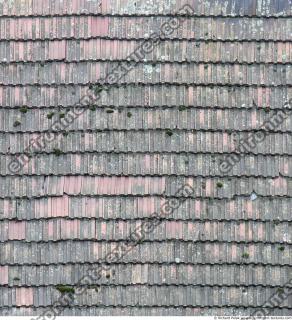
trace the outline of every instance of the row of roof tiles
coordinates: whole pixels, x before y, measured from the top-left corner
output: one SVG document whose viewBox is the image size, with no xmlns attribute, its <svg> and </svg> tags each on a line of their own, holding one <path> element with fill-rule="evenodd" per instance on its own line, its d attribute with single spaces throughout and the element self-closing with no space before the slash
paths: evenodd
<svg viewBox="0 0 292 320">
<path fill-rule="evenodd" d="M 106 284 L 125 285 L 134 284 L 167 285 L 171 284 L 184 285 L 199 285 L 240 286 L 244 287 L 249 285 L 254 286 L 265 285 L 269 287 L 281 287 L 288 281 L 292 274 L 292 268 L 287 266 L 240 265 L 193 265 L 177 264 L 114 264 L 109 271 L 103 272 L 99 284 Z M 90 268 L 99 268 L 98 264 L 93 265 L 83 264 L 70 264 L 66 265 L 18 266 L 4 266 L 0 267 L 0 284 L 11 287 L 28 286 L 40 286 L 57 285 L 61 283 L 69 285 L 73 285 L 77 283 L 81 277 L 89 272 Z"/>
<path fill-rule="evenodd" d="M 244 316 L 253 314 L 257 309 L 257 307 L 202 307 L 156 307 L 150 306 L 138 307 L 128 306 L 124 307 L 120 306 L 113 306 L 109 307 L 99 306 L 82 307 L 74 306 L 65 306 L 59 315 L 74 316 L 213 316 L 230 316 L 234 315 L 236 316 L 240 315 Z M 26 307 L 4 307 L 0 309 L 0 315 L 5 316 L 12 314 L 16 316 L 37 316 L 47 311 L 47 308 L 43 307 Z M 269 310 L 271 316 L 291 316 L 291 309 L 283 307 L 276 307 Z"/>
<path fill-rule="evenodd" d="M 275 156 L 250 155 L 243 157 L 239 157 L 239 161 L 226 173 L 220 172 L 220 163 L 218 156 L 207 154 L 197 154 L 193 155 L 175 154 L 100 154 L 86 153 L 88 154 L 42 155 L 38 155 L 32 158 L 21 170 L 18 174 L 23 175 L 96 175 L 115 176 L 119 175 L 128 176 L 161 176 L 168 175 L 177 176 L 181 175 L 186 176 L 202 176 L 206 177 L 215 176 L 239 176 L 268 177 L 275 178 L 281 175 L 287 177 L 292 177 L 292 158 L 287 156 L 283 157 Z M 9 165 L 16 157 L 0 156 L 0 175 L 7 176 L 13 174 L 9 169 Z"/>
<path fill-rule="evenodd" d="M 217 85 L 211 84 L 207 85 L 193 85 L 157 84 L 153 85 L 128 83 L 119 87 L 112 87 L 107 91 L 103 90 L 100 97 L 96 103 L 98 105 L 123 106 L 178 106 L 182 105 L 191 106 L 195 105 L 202 106 L 215 107 L 213 106 L 244 108 L 255 106 L 261 107 L 282 108 L 284 104 L 292 97 L 292 90 L 291 86 L 267 87 L 263 85 L 247 86 L 242 85 L 232 86 Z M 64 85 L 38 86 L 34 85 L 20 86 L 0 86 L 0 102 L 2 106 L 72 106 L 78 104 L 81 98 L 88 93 L 88 85 Z"/>
<path fill-rule="evenodd" d="M 25 133 L 21 132 L 15 133 L 0 133 L 0 145 L 2 154 L 6 155 L 11 154 L 27 152 L 34 154 L 36 157 L 38 152 L 43 153 L 56 153 L 56 149 L 59 149 L 60 153 L 76 153 L 78 154 L 87 152 L 92 153 L 130 153 L 134 152 L 151 153 L 178 153 L 187 152 L 191 154 L 202 153 L 221 153 L 221 156 L 217 163 L 228 153 L 233 153 L 238 143 L 236 139 L 248 139 L 252 133 L 258 132 L 256 131 L 238 132 L 238 138 L 235 139 L 231 132 L 226 132 L 218 131 L 212 132 L 176 130 L 171 130 L 172 136 L 167 135 L 165 130 L 154 130 L 144 130 L 140 131 L 134 130 L 123 131 L 83 132 L 81 130 L 77 132 L 69 132 L 65 134 L 56 134 L 54 142 L 45 143 L 44 148 L 38 146 L 37 141 L 42 142 L 44 138 L 43 134 L 37 133 Z M 291 133 L 274 133 L 270 132 L 262 142 L 257 144 L 255 148 L 251 151 L 251 154 L 274 155 L 292 155 L 292 146 L 289 142 L 291 138 Z M 28 149 L 31 143 L 35 145 L 35 149 Z"/>
<path fill-rule="evenodd" d="M 99 294 L 94 288 L 87 288 L 83 294 L 76 295 L 71 305 L 76 306 L 92 306 L 97 305 L 110 306 L 114 305 L 133 306 L 209 306 L 256 306 L 260 307 L 276 291 L 274 288 L 260 287 L 247 287 L 243 293 L 243 288 L 237 287 L 226 287 L 212 286 L 196 287 L 190 286 L 186 287 L 173 285 L 167 286 L 132 285 L 130 286 L 102 286 L 103 294 Z M 3 288 L 0 298 L 0 304 L 3 306 L 51 306 L 61 295 L 55 287 L 39 287 L 37 288 Z M 291 308 L 291 297 L 287 297 L 289 298 L 283 302 L 281 306 Z"/>
<path fill-rule="evenodd" d="M 218 42 L 215 40 L 210 42 L 200 41 L 174 41 L 164 40 L 157 44 L 153 51 L 149 53 L 145 53 L 145 60 L 156 62 L 199 62 L 247 63 L 253 64 L 260 63 L 289 63 L 292 59 L 292 42 L 252 42 L 248 41 L 238 42 Z M 143 44 L 143 40 L 119 40 L 101 39 L 79 40 L 71 39 L 73 40 L 32 41 L 28 41 L 22 42 L 18 41 L 0 42 L 0 63 L 48 61 L 53 60 L 77 61 L 90 60 L 135 60 L 129 56 L 132 52 Z"/>
<path fill-rule="evenodd" d="M 185 241 L 199 240 L 235 242 L 249 242 L 280 243 L 284 245 L 287 243 L 292 244 L 292 222 L 274 222 L 236 221 L 206 221 L 202 222 L 166 221 L 162 221 L 152 232 L 145 235 L 145 240 L 158 241 L 175 239 Z M 0 221 L 0 242 L 5 242 L 11 240 L 23 240 L 23 242 L 42 242 L 79 239 L 77 240 L 117 241 L 126 239 L 141 226 L 142 221 L 106 221 L 53 219 L 51 220 L 29 221 Z"/>
<path fill-rule="evenodd" d="M 135 107 L 133 108 L 95 108 L 83 113 L 74 121 L 70 121 L 73 113 L 66 114 L 69 110 L 68 108 L 42 109 L 29 109 L 24 106 L 18 109 L 0 109 L 0 132 L 46 132 L 49 130 L 56 131 L 51 128 L 56 121 L 62 122 L 67 131 L 122 130 L 126 131 L 135 130 L 171 129 L 172 130 L 204 130 L 234 132 L 260 130 L 263 124 L 270 121 L 276 124 L 269 126 L 269 133 L 276 132 L 291 132 L 292 122 L 292 117 L 281 112 L 265 108 L 257 108 L 247 109 L 243 108 L 227 109 L 220 109 L 181 106 L 174 108 L 160 109 Z M 19 121 L 19 125 L 15 127 L 15 121 Z M 66 123 L 67 117 L 71 123 Z"/>
<path fill-rule="evenodd" d="M 45 197 L 37 199 L 0 199 L 0 221 L 7 221 L 9 219 L 14 219 L 14 221 L 25 221 L 42 219 L 53 220 L 57 217 L 85 220 L 88 219 L 95 219 L 98 221 L 107 221 L 144 220 L 149 218 L 156 212 L 161 213 L 162 207 L 166 200 L 160 196 L 132 196 L 128 197 L 110 196 L 105 197 L 71 196 L 64 195 L 56 197 Z M 292 202 L 291 198 L 278 197 L 268 198 L 260 198 L 253 200 L 249 197 L 237 197 L 233 199 L 224 199 L 188 198 L 175 211 L 165 218 L 165 221 L 172 221 L 176 220 L 183 221 L 225 221 L 270 221 L 275 223 L 292 221 L 290 210 Z"/>
<path fill-rule="evenodd" d="M 100 37 L 126 39 L 148 39 L 154 31 L 160 36 L 162 24 L 168 22 L 169 18 L 163 17 L 97 17 L 93 16 L 67 17 L 60 17 L 12 18 L 1 18 L 0 25 L 0 40 L 21 40 L 68 39 L 72 38 L 86 39 Z M 284 18 L 280 19 L 274 18 L 269 19 L 247 18 L 207 18 L 186 18 L 177 29 L 163 37 L 163 39 L 175 39 L 232 40 L 261 40 L 290 41 L 292 23 L 290 18 Z"/>
<path fill-rule="evenodd" d="M 150 0 L 146 1 L 140 0 L 74 0 L 53 0 L 49 1 L 43 0 L 28 0 L 24 2 L 20 0 L 9 0 L 11 1 L 1 3 L 0 10 L 0 15 L 16 16 L 39 15 L 61 15 L 100 14 L 104 15 L 108 14 L 113 15 L 170 15 L 177 14 L 184 5 L 189 5 L 193 7 L 194 13 L 188 12 L 192 15 L 202 15 L 206 16 L 210 15 L 221 16 L 231 15 L 264 16 L 287 16 L 292 15 L 291 4 L 291 0 L 215 0 L 204 0 L 158 1 Z"/>
<path fill-rule="evenodd" d="M 226 242 L 202 240 L 182 241 L 182 240 L 148 241 L 143 241 L 136 247 L 134 242 L 122 241 L 118 241 L 107 242 L 103 241 L 73 240 L 53 241 L 40 243 L 32 242 L 28 243 L 15 240 L 11 240 L 0 245 L 0 265 L 10 265 L 14 264 L 18 265 L 53 264 L 84 263 L 89 262 L 94 264 L 98 260 L 102 260 L 115 249 L 121 247 L 125 247 L 131 250 L 119 260 L 126 263 L 172 263 L 175 261 L 183 263 L 189 263 L 196 264 L 200 263 L 211 264 L 241 264 L 248 263 L 268 265 L 284 265 L 291 266 L 292 245 L 286 243 L 284 251 L 279 250 L 279 243 L 246 243 Z"/>
<path fill-rule="evenodd" d="M 125 67 L 133 69 L 125 75 L 121 74 L 122 78 L 119 80 L 123 83 L 137 83 L 154 84 L 158 83 L 181 84 L 201 84 L 208 85 L 212 84 L 229 85 L 256 85 L 275 86 L 292 85 L 292 65 L 247 65 L 237 64 L 233 65 L 219 64 L 202 64 L 186 63 L 182 64 L 174 63 L 141 63 L 135 64 L 126 62 Z M 70 63 L 58 62 L 50 62 L 44 65 L 40 63 L 36 63 L 8 65 L 0 65 L 0 85 L 37 85 L 84 84 L 88 84 L 98 82 L 100 78 L 106 78 L 107 74 L 111 74 L 113 70 L 118 70 L 119 66 L 119 62 L 74 62 Z"/>
<path fill-rule="evenodd" d="M 258 178 L 250 177 L 242 178 L 238 184 L 238 178 L 232 177 L 214 178 L 203 178 L 199 177 L 191 178 L 167 176 L 157 177 L 116 177 L 112 176 L 106 177 L 81 176 L 75 176 L 7 176 L 2 178 L 2 183 L 0 187 L 0 198 L 58 196 L 66 194 L 69 195 L 162 195 L 171 196 L 176 195 L 178 189 L 186 183 L 194 188 L 194 193 L 189 196 L 194 197 L 208 197 L 231 198 L 237 195 L 250 195 L 254 192 L 261 196 L 292 196 L 292 179 L 283 177 L 269 178 Z M 222 187 L 218 187 L 218 182 L 222 184 Z"/>
</svg>

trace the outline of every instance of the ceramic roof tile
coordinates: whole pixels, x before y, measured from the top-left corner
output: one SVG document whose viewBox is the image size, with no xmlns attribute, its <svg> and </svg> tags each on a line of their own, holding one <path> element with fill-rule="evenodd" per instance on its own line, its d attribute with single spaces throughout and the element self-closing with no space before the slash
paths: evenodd
<svg viewBox="0 0 292 320">
<path fill-rule="evenodd" d="M 252 41 L 219 42 L 215 40 L 209 41 L 191 41 L 165 40 L 157 45 L 152 52 L 147 53 L 145 57 L 148 61 L 155 62 L 182 62 L 245 63 L 251 64 L 268 63 L 287 63 L 291 60 L 292 50 L 290 42 L 264 42 L 264 43 Z M 0 55 L 2 64 L 13 62 L 21 63 L 35 61 L 56 61 L 65 60 L 66 62 L 79 61 L 104 60 L 126 60 L 134 50 L 142 44 L 144 40 L 121 40 L 101 39 L 79 40 L 74 39 L 68 40 L 30 41 L 21 42 L 17 41 L 0 42 Z"/>
<path fill-rule="evenodd" d="M 237 182 L 238 178 L 225 176 L 221 178 L 211 177 L 204 177 L 166 176 L 162 177 L 142 176 L 136 177 L 128 176 L 91 176 L 81 175 L 75 176 L 71 175 L 69 176 L 7 176 L 2 178 L 2 185 L 0 191 L 0 198 L 29 197 L 34 197 L 70 195 L 158 195 L 175 196 L 177 191 L 182 185 L 187 184 L 194 188 L 194 192 L 191 196 L 197 196 L 225 198 L 229 199 L 239 195 L 249 196 L 254 192 L 261 196 L 292 196 L 291 186 L 292 182 L 291 178 L 279 176 L 273 178 L 251 177 L 243 177 L 239 186 Z M 222 183 L 222 187 L 217 186 L 218 182 Z"/>
<path fill-rule="evenodd" d="M 200 240 L 196 241 L 180 241 L 179 239 L 166 241 L 150 240 L 142 242 L 139 247 L 134 247 L 121 261 L 125 263 L 135 263 L 133 262 L 152 263 L 156 262 L 163 263 L 174 263 L 175 259 L 179 259 L 180 263 L 190 263 L 195 264 L 199 263 L 212 264 L 224 263 L 229 264 L 235 264 L 250 263 L 254 264 L 290 266 L 291 262 L 292 245 L 285 243 L 285 251 L 278 250 L 279 244 L 275 243 L 264 243 L 260 242 L 254 243 L 241 243 L 221 241 Z M 10 240 L 0 245 L 0 249 L 1 255 L 0 260 L 0 264 L 36 265 L 43 264 L 58 264 L 94 262 L 101 259 L 114 248 L 114 246 L 122 242 L 108 241 L 68 240 L 49 242 L 23 242 L 15 240 Z M 247 259 L 244 254 L 249 254 Z"/>
<path fill-rule="evenodd" d="M 122 0 L 95 1 L 75 0 L 71 1 L 67 0 L 53 0 L 49 2 L 45 0 L 31 0 L 24 2 L 20 0 L 15 0 L 13 7 L 9 6 L 9 3 L 3 2 L 0 8 L 0 14 L 5 16 L 19 16 L 64 15 L 88 15 L 92 14 L 113 15 L 174 15 L 185 4 L 195 6 L 196 12 L 192 15 L 213 16 L 260 16 L 267 17 L 274 16 L 278 17 L 291 15 L 291 0 L 287 1 L 275 1 L 267 0 L 259 1 L 249 0 L 245 1 L 235 0 L 218 0 L 214 1 L 210 0 L 205 1 L 201 0 L 184 0 L 179 3 L 166 1 L 158 2 L 153 0 L 145 2 L 141 0 L 137 1 L 131 0 Z"/>
<path fill-rule="evenodd" d="M 247 108 L 257 105 L 259 108 L 264 107 L 269 107 L 272 109 L 281 108 L 291 95 L 292 89 L 290 86 L 276 86 L 266 87 L 262 85 L 245 86 L 245 85 L 231 87 L 227 85 L 195 85 L 159 84 L 155 85 L 143 84 L 134 84 L 132 83 L 118 88 L 113 88 L 106 92 L 102 92 L 100 102 L 98 105 L 111 106 L 175 106 L 185 105 L 189 106 L 228 107 Z M 26 106 L 33 106 L 37 107 L 48 106 L 72 106 L 78 102 L 86 93 L 89 88 L 85 85 L 64 85 L 38 86 L 28 85 L 24 86 L 20 85 L 16 86 L 0 86 L 0 100 L 3 106 L 7 107 Z"/>
<path fill-rule="evenodd" d="M 265 285 L 269 287 L 273 287 L 285 284 L 291 275 L 291 270 L 288 266 L 236 265 L 231 265 L 217 264 L 213 265 L 195 264 L 147 264 L 118 264 L 113 266 L 110 272 L 105 272 L 101 280 L 101 285 L 122 285 L 139 284 L 162 285 L 179 284 L 184 286 L 189 285 L 205 285 L 246 286 Z M 93 266 L 99 266 L 88 264 L 61 264 L 63 265 L 17 266 L 3 267 L 10 271 L 6 273 L 7 280 L 4 282 L 10 286 L 32 286 L 36 287 L 43 286 L 52 286 L 61 283 L 65 283 L 72 286 L 78 282 L 78 275 L 84 274 Z"/>
<path fill-rule="evenodd" d="M 113 220 L 122 221 L 128 221 L 149 218 L 153 212 L 159 211 L 165 200 L 159 196 L 133 196 L 129 197 L 109 196 L 97 196 L 93 197 L 85 196 L 69 196 L 65 195 L 56 197 L 43 197 L 32 199 L 0 199 L 1 219 L 12 220 L 21 220 L 26 221 L 40 219 L 51 219 L 59 217 L 74 219 L 97 219 L 101 221 Z M 291 222 L 290 209 L 292 199 L 288 197 L 260 198 L 260 201 L 254 201 L 246 196 L 239 196 L 233 199 L 211 199 L 204 197 L 198 197 L 194 199 L 188 199 L 172 214 L 167 219 L 167 221 L 177 220 L 194 221 L 208 221 L 212 220 L 217 221 L 263 221 L 272 222 L 276 224 L 280 222 Z"/>
<path fill-rule="evenodd" d="M 144 240 L 157 240 L 157 241 L 178 239 L 183 241 L 200 240 L 236 242 L 236 243 L 247 242 L 279 243 L 279 247 L 283 244 L 287 243 L 292 244 L 292 231 L 292 222 L 278 222 L 276 226 L 274 222 L 236 221 L 212 221 L 198 222 L 168 221 L 162 223 L 155 229 L 151 235 L 146 235 Z M 51 220 L 31 221 L 16 221 L 0 222 L 0 229 L 1 231 L 0 242 L 12 240 L 22 240 L 26 242 L 45 242 L 76 239 L 84 240 L 93 239 L 99 241 L 121 240 L 129 238 L 132 232 L 141 226 L 142 221 L 137 220 L 131 222 L 121 221 L 117 222 L 113 221 L 76 220 L 58 219 Z"/>
<path fill-rule="evenodd" d="M 125 39 L 142 39 L 151 33 L 159 31 L 159 26 L 168 21 L 167 17 L 120 17 L 82 16 L 69 16 L 61 17 L 56 16 L 52 17 L 39 17 L 1 18 L 0 27 L 1 25 L 0 40 L 43 40 L 70 39 L 74 38 L 87 39 L 99 37 L 103 37 Z M 236 41 L 234 40 L 275 41 L 286 41 L 290 40 L 291 18 L 273 18 L 269 19 L 247 18 L 220 18 L 207 17 L 203 19 L 186 18 L 178 29 L 173 32 L 167 39 L 185 39 L 208 40 L 215 39 Z M 20 27 L 25 24 L 25 28 Z"/>
<path fill-rule="evenodd" d="M 166 175 L 171 176 L 175 175 L 188 176 L 221 176 L 225 175 L 218 168 L 218 163 L 212 154 L 173 154 L 169 153 L 161 154 L 154 153 L 150 154 L 99 153 L 99 154 L 90 153 L 57 155 L 54 153 L 39 155 L 33 159 L 21 170 L 21 174 L 32 175 L 103 175 L 110 176 L 114 175 L 133 176 L 162 176 Z M 245 155 L 226 175 L 239 177 L 242 176 L 248 176 L 270 178 L 274 178 L 278 177 L 279 173 L 286 177 L 292 178 L 291 156 L 253 155 Z M 13 161 L 15 156 L 0 156 L 0 175 L 11 175 L 11 173 L 7 168 L 8 164 Z M 82 166 L 77 164 L 82 162 Z"/>
<path fill-rule="evenodd" d="M 40 150 L 40 153 L 54 153 L 54 149 L 59 149 L 64 153 L 82 153 L 86 152 L 107 153 L 131 153 L 135 152 L 150 153 L 188 153 L 193 154 L 202 153 L 219 153 L 217 161 L 221 160 L 229 153 L 234 152 L 236 146 L 232 132 L 224 132 L 190 131 L 181 131 L 176 134 L 176 130 L 172 130 L 174 134 L 170 137 L 164 132 L 167 130 L 136 130 L 118 131 L 110 130 L 112 131 L 97 132 L 93 131 L 85 132 L 70 132 L 64 138 L 63 134 L 58 135 L 56 140 L 51 143 L 46 145 L 44 149 Z M 275 155 L 292 155 L 292 146 L 288 142 L 290 139 L 290 133 L 275 133 L 269 132 L 266 139 L 252 150 L 250 154 Z M 31 139 L 35 139 L 41 136 L 37 133 L 27 133 L 20 132 L 16 133 L 0 133 L 0 142 L 2 153 L 12 154 L 21 153 L 28 147 Z M 239 132 L 239 139 L 247 139 L 249 132 Z"/>
<path fill-rule="evenodd" d="M 243 153 L 230 172 L 223 174 L 218 168 L 226 157 L 236 157 L 238 142 L 260 132 L 260 126 L 281 110 L 292 93 L 291 0 L 186 0 L 182 1 L 102 0 L 98 1 L 76 0 L 13 0 L 0 3 L 0 271 L 0 315 L 39 315 L 50 308 L 60 296 L 57 285 L 62 284 L 75 288 L 81 278 L 117 246 L 124 247 L 133 243 L 130 234 L 144 223 L 153 221 L 153 212 L 160 212 L 168 200 L 181 205 L 170 214 L 161 217 L 155 229 L 118 261 L 110 264 L 110 272 L 105 272 L 97 286 L 87 286 L 83 295 L 75 294 L 73 303 L 59 314 L 68 316 L 109 315 L 250 315 L 291 278 L 292 267 L 291 208 L 292 198 L 291 139 L 292 125 L 290 117 L 267 133 L 265 140 Z M 121 63 L 135 67 L 117 83 L 101 93 L 101 99 L 75 121 L 62 132 L 56 131 L 55 140 L 34 151 L 31 160 L 16 174 L 8 170 L 10 161 L 27 153 L 31 141 L 40 139 L 50 131 L 53 121 L 64 118 L 91 86 Z M 159 41 L 153 50 L 137 60 L 130 54 L 154 32 L 160 33 L 163 22 L 182 15 L 180 7 L 185 4 L 193 6 L 193 11 L 188 11 L 179 28 Z M 291 297 L 268 311 L 277 316 L 291 315 Z M 194 189 L 193 194 L 177 194 L 177 190 L 186 183 Z"/>
<path fill-rule="evenodd" d="M 75 306 L 92 306 L 97 304 L 105 306 L 111 306 L 115 305 L 122 306 L 128 305 L 133 306 L 139 305 L 144 306 L 192 306 L 196 307 L 203 306 L 219 307 L 224 305 L 244 307 L 255 306 L 260 307 L 275 291 L 275 289 L 258 287 L 248 287 L 243 295 L 242 288 L 218 286 L 211 287 L 207 286 L 201 287 L 179 287 L 174 285 L 166 286 L 156 286 L 134 285 L 129 287 L 111 286 L 107 286 L 103 287 L 105 294 L 100 296 L 94 289 L 87 289 L 85 293 L 78 295 L 72 304 Z M 55 287 L 40 287 L 38 288 L 4 288 L 0 300 L 3 306 L 11 305 L 14 306 L 30 306 L 34 305 L 48 307 L 61 295 Z M 289 307 L 288 301 L 285 301 L 282 307 Z M 43 294 L 47 291 L 48 295 Z"/>
<path fill-rule="evenodd" d="M 259 125 L 264 123 L 275 116 L 279 110 L 268 110 L 264 108 L 232 108 L 234 109 L 188 107 L 183 105 L 178 107 L 168 108 L 139 108 L 135 107 L 127 108 L 116 108 L 112 109 L 108 107 L 97 108 L 84 113 L 78 117 L 77 121 L 67 125 L 66 131 L 92 131 L 122 130 L 124 131 L 135 130 L 172 129 L 178 136 L 185 131 L 198 130 L 216 132 L 241 132 L 246 133 L 260 130 Z M 36 108 L 27 109 L 24 115 L 22 112 L 22 107 L 15 109 L 4 109 L 0 110 L 0 132 L 13 132 L 17 131 L 30 132 L 45 132 L 51 129 L 52 124 L 71 109 L 59 107 L 54 109 Z M 291 118 L 287 119 L 274 128 L 270 128 L 270 132 L 291 132 Z M 15 127 L 14 125 L 16 120 L 20 121 L 22 125 Z M 114 112 L 108 113 L 110 109 Z"/>
<path fill-rule="evenodd" d="M 229 316 L 250 314 L 254 313 L 257 309 L 253 307 L 215 307 L 211 308 L 207 307 L 146 307 L 148 306 L 140 307 L 133 307 L 129 306 L 125 307 L 121 306 L 105 307 L 98 306 L 82 307 L 65 306 L 63 311 L 59 314 L 69 316 L 142 316 L 213 316 Z M 6 316 L 12 313 L 14 316 L 29 316 L 33 315 L 36 316 L 40 313 L 46 312 L 48 308 L 42 307 L 35 308 L 22 306 L 24 307 L 3 307 L 0 311 L 0 315 Z M 283 307 L 279 308 L 274 308 L 269 310 L 271 315 L 284 316 L 290 316 L 291 312 L 291 309 Z"/>
<path fill-rule="evenodd" d="M 219 85 L 256 86 L 275 87 L 283 85 L 292 86 L 292 75 L 291 66 L 282 65 L 278 66 L 268 65 L 244 65 L 236 64 L 232 65 L 218 64 L 193 64 L 161 63 L 149 64 L 145 62 L 136 64 L 134 69 L 121 79 L 121 83 L 131 83 L 135 82 L 143 84 L 170 83 L 168 84 L 190 84 Z M 45 65 L 33 63 L 8 65 L 0 65 L 0 71 L 3 76 L 0 79 L 0 84 L 16 86 L 20 85 L 24 86 L 29 85 L 53 85 L 78 84 L 82 85 L 95 82 L 102 76 L 106 76 L 107 71 L 117 69 L 119 62 L 74 62 L 70 63 L 58 62 L 50 62 Z"/>
</svg>

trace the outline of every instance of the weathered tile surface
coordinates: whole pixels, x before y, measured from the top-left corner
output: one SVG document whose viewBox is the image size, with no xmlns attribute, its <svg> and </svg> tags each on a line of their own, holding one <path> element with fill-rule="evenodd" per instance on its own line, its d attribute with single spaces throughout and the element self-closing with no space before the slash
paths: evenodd
<svg viewBox="0 0 292 320">
<path fill-rule="evenodd" d="M 239 160 L 227 174 L 218 169 L 224 157 L 237 156 L 238 143 L 252 135 L 263 133 L 261 125 L 282 110 L 285 102 L 292 97 L 292 0 L 147 0 L 9 0 L 0 3 L 0 311 L 0 315 L 39 315 L 49 309 L 60 296 L 57 286 L 61 284 L 77 288 L 80 279 L 101 262 L 114 248 L 132 246 L 131 250 L 118 261 L 111 263 L 98 282 L 83 287 L 82 294 L 76 295 L 70 306 L 66 306 L 60 315 L 77 316 L 112 315 L 251 315 L 274 293 L 279 291 L 292 277 L 292 121 L 290 116 L 283 123 L 266 131 L 266 138 L 250 150 L 245 150 Z M 29 162 L 16 174 L 9 171 L 9 163 L 17 156 L 23 156 L 32 141 L 51 132 L 51 125 L 70 110 L 80 111 L 90 106 L 74 107 L 92 85 L 122 63 L 133 70 L 120 79 L 119 85 L 102 92 L 99 102 L 83 113 L 63 131 L 53 130 L 56 139 L 35 152 Z M 193 5 L 194 13 L 185 17 L 181 26 L 170 35 L 162 38 L 152 51 L 137 60 L 130 54 L 172 17 L 178 17 L 178 11 L 183 4 Z M 154 220 L 158 226 L 134 246 L 131 234 L 142 225 Z M 275 316 L 287 316 L 292 314 L 292 296 L 268 311 Z M 159 212 L 167 200 L 182 204 L 175 210 L 158 221 L 153 219 L 153 212 Z M 189 197 L 177 194 L 177 190 L 186 182 L 195 189 Z"/>
</svg>

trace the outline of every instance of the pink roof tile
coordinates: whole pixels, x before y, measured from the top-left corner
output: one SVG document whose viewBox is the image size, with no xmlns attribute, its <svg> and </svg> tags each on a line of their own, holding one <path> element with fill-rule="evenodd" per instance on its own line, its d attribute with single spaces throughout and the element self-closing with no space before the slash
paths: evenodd
<svg viewBox="0 0 292 320">
<path fill-rule="evenodd" d="M 291 278 L 292 250 L 291 209 L 292 147 L 291 142 L 292 122 L 290 118 L 267 133 L 267 137 L 253 149 L 242 153 L 238 161 L 227 174 L 219 171 L 221 162 L 229 156 L 236 157 L 239 141 L 261 131 L 260 125 L 281 109 L 292 93 L 291 1 L 249 0 L 186 0 L 182 1 L 106 0 L 13 0 L 0 3 L 0 290 L 1 315 L 41 315 L 61 296 L 58 285 L 62 284 L 76 289 L 76 284 L 89 268 L 96 268 L 113 249 L 130 250 L 115 263 L 110 263 L 97 284 L 90 284 L 59 314 L 72 316 L 105 315 L 250 315 Z M 118 84 L 102 91 L 101 98 L 69 126 L 40 150 L 35 149 L 32 157 L 18 173 L 9 171 L 9 162 L 19 156 L 23 157 L 32 141 L 50 132 L 52 124 L 69 111 L 87 93 L 88 87 L 97 83 L 121 63 L 134 67 L 132 71 L 122 77 Z M 138 61 L 131 53 L 142 45 L 152 32 L 160 32 L 161 26 L 171 19 L 178 19 L 180 7 L 184 4 L 192 5 L 195 11 L 184 17 L 180 28 L 159 41 L 154 48 Z M 287 299 L 269 311 L 276 316 L 291 315 L 291 302 Z M 157 225 L 133 246 L 133 233 L 154 221 Z M 194 194 L 178 194 L 177 190 L 186 183 L 194 189 Z M 174 211 L 166 212 L 168 202 L 179 205 Z"/>
</svg>

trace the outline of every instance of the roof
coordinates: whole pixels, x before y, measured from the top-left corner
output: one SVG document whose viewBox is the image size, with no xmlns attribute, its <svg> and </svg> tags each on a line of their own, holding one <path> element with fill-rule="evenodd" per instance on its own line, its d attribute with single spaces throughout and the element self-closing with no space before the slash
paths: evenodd
<svg viewBox="0 0 292 320">
<path fill-rule="evenodd" d="M 111 263 L 99 281 L 85 286 L 58 315 L 250 315 L 259 310 L 272 295 L 284 289 L 292 276 L 292 168 L 292 117 L 267 130 L 264 138 L 251 149 L 244 151 L 228 172 L 222 172 L 220 165 L 231 156 L 236 158 L 239 142 L 263 133 L 262 125 L 283 110 L 286 101 L 292 98 L 292 0 L 186 0 L 182 1 L 124 0 L 9 0 L 0 4 L 0 315 L 39 315 L 49 310 L 62 294 L 60 285 L 73 290 L 89 269 L 99 267 L 104 258 L 118 245 L 130 246 L 131 250 L 117 261 Z M 97 103 L 77 108 L 88 109 L 63 130 L 52 130 L 53 122 L 67 117 L 90 87 L 112 72 L 121 62 L 133 69 L 102 93 Z M 137 244 L 132 247 L 128 236 L 157 212 L 170 200 L 180 204 Z M 182 23 L 174 32 L 160 38 L 153 50 L 137 61 L 130 55 L 171 19 L 179 19 Z M 54 133 L 52 141 L 33 151 L 20 171 L 12 171 L 10 163 L 16 159 L 25 158 L 31 141 Z M 292 295 L 272 309 L 269 305 L 263 309 L 275 316 L 292 315 Z M 185 183 L 195 191 L 187 196 L 176 193 Z M 184 15 L 179 11 L 187 3 L 194 11 Z"/>
</svg>

